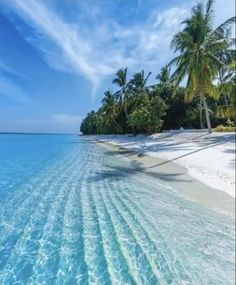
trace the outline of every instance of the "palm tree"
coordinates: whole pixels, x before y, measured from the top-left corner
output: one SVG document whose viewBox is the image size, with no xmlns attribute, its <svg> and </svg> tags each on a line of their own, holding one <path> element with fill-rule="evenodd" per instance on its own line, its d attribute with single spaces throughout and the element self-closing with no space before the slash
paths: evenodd
<svg viewBox="0 0 236 285">
<path fill-rule="evenodd" d="M 218 57 L 224 64 L 219 70 L 218 75 L 218 84 L 216 88 L 216 98 L 218 99 L 221 97 L 223 100 L 223 105 L 218 106 L 218 114 L 223 117 L 232 118 L 232 116 L 235 120 L 235 108 L 236 100 L 235 96 L 236 86 L 235 88 L 236 82 L 236 63 L 235 59 L 236 53 L 235 47 L 236 39 L 232 37 L 232 33 L 231 24 L 235 22 L 235 17 L 233 17 L 225 23 L 221 24 L 224 28 L 218 27 L 218 34 L 224 37 L 227 42 L 227 49 L 219 52 Z"/>
<path fill-rule="evenodd" d="M 159 86 L 164 86 L 170 83 L 170 68 L 167 66 L 163 66 L 165 67 L 162 67 L 160 72 L 156 77 L 156 78 L 159 82 Z"/>
<path fill-rule="evenodd" d="M 222 77 L 221 78 L 220 82 L 216 88 L 216 98 L 218 98 L 223 95 L 224 100 L 224 104 L 219 106 L 218 109 L 218 113 L 219 113 L 221 117 L 233 118 L 235 121 L 235 115 L 236 115 L 235 111 L 236 107 L 236 70 L 236 64 L 235 60 L 233 60 L 229 63 L 228 68 L 228 70 L 224 72 Z"/>
<path fill-rule="evenodd" d="M 159 82 L 157 84 L 152 86 L 158 90 L 159 90 L 158 94 L 162 94 L 163 99 L 168 101 L 171 100 L 171 95 L 174 89 L 176 91 L 173 87 L 173 85 L 170 79 L 170 68 L 167 64 L 167 66 L 162 67 L 159 74 L 156 76 L 156 80 Z M 170 101 L 169 103 L 171 103 Z"/>
<path fill-rule="evenodd" d="M 116 119 L 118 117 L 119 109 L 116 101 L 114 96 L 113 95 L 110 90 L 108 90 L 104 92 L 104 97 L 102 101 L 102 105 L 104 112 L 104 120 L 105 124 L 110 125 L 108 124 L 114 123 L 116 130 L 119 133 L 121 133 L 121 129 Z"/>
<path fill-rule="evenodd" d="M 174 35 L 171 46 L 177 52 L 181 53 L 171 61 L 169 65 L 175 65 L 176 69 L 170 78 L 174 81 L 175 86 L 179 85 L 187 76 L 187 80 L 185 98 L 186 101 L 191 101 L 195 95 L 200 96 L 200 109 L 202 104 L 205 111 L 207 126 L 210 133 L 212 132 L 210 120 L 209 111 L 206 100 L 207 95 L 212 96 L 214 93 L 214 87 L 213 82 L 219 69 L 223 64 L 217 56 L 220 51 L 227 49 L 227 42 L 222 35 L 221 31 L 232 22 L 232 18 L 226 21 L 225 23 L 214 30 L 213 27 L 213 0 L 208 0 L 205 8 L 202 3 L 193 7 L 191 17 L 183 21 L 184 27 L 182 31 Z"/>
<path fill-rule="evenodd" d="M 143 96 L 148 96 L 148 92 L 150 88 L 150 86 L 147 86 L 147 82 L 149 77 L 151 74 L 151 72 L 148 73 L 146 77 L 143 69 L 141 72 L 139 72 L 135 73 L 129 83 L 129 88 L 131 95 L 132 93 L 133 105 L 135 105 L 138 101 L 142 100 Z"/>
<path fill-rule="evenodd" d="M 145 78 L 144 70 L 140 71 L 142 72 L 138 72 L 134 74 L 132 79 L 130 80 L 130 84 L 133 90 L 136 92 L 146 91 L 147 87 L 147 83 L 148 79 L 151 74 L 151 72 L 150 71 L 146 77 Z"/>
<path fill-rule="evenodd" d="M 125 115 L 127 122 L 129 118 L 127 109 L 128 103 L 129 91 L 128 93 L 129 82 L 127 82 L 127 68 L 123 69 L 121 69 L 117 71 L 116 76 L 113 80 L 112 83 L 117 85 L 120 89 L 115 93 L 115 97 L 116 95 L 120 104 L 120 108 L 124 110 Z"/>
</svg>

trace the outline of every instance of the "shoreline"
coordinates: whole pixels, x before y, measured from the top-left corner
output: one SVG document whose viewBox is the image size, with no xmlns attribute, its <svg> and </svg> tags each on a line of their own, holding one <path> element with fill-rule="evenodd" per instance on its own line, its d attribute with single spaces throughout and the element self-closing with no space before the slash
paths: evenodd
<svg viewBox="0 0 236 285">
<path fill-rule="evenodd" d="M 186 168 L 191 176 L 212 188 L 225 192 L 235 198 L 235 133 L 214 133 L 210 134 L 205 131 L 186 130 L 184 131 L 170 131 L 154 134 L 150 136 L 139 135 L 135 137 L 128 135 L 103 135 L 95 136 L 96 140 L 101 140 L 140 153 L 140 155 L 149 155 L 166 161 L 175 163 Z"/>
<path fill-rule="evenodd" d="M 95 136 L 95 141 L 112 151 L 114 155 L 118 156 L 123 159 L 127 159 L 133 162 L 131 170 L 155 177 L 162 181 L 165 184 L 175 190 L 176 190 L 190 200 L 199 204 L 218 213 L 235 218 L 235 199 L 227 193 L 211 187 L 195 177 L 193 177 L 186 167 L 180 165 L 173 161 L 170 161 L 162 157 L 154 156 L 150 153 L 141 153 L 137 150 L 125 147 L 116 143 L 114 143 L 107 139 L 104 139 L 104 136 Z"/>
</svg>

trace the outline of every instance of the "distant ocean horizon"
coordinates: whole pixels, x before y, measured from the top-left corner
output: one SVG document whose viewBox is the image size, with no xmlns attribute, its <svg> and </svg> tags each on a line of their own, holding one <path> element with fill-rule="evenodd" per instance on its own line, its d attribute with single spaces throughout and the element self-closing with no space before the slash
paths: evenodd
<svg viewBox="0 0 236 285">
<path fill-rule="evenodd" d="M 36 134 L 42 135 L 40 134 L 44 135 L 48 135 L 46 134 L 51 135 L 80 135 L 80 133 L 64 133 L 54 132 L 56 133 L 52 132 L 16 132 L 8 131 L 10 132 L 6 131 L 0 131 L 0 134 L 20 134 L 18 135 L 23 134 L 21 135 L 27 134 L 25 135 L 30 134 L 34 134 L 38 135 Z"/>
</svg>

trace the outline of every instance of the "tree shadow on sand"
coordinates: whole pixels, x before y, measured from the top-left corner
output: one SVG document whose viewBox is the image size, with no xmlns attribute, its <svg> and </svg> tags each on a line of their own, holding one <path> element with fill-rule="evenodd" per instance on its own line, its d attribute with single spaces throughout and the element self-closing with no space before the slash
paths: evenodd
<svg viewBox="0 0 236 285">
<path fill-rule="evenodd" d="M 138 174 L 142 173 L 153 178 L 165 181 L 192 182 L 192 180 L 181 177 L 185 174 L 184 172 L 172 173 L 167 173 L 160 171 L 149 171 L 147 167 L 143 167 L 139 162 L 134 161 L 131 163 L 131 167 L 121 166 L 116 165 L 110 166 L 106 166 L 105 168 L 98 171 L 93 175 L 88 178 L 89 183 L 101 181 L 105 179 L 120 180 L 126 178 L 135 178 Z"/>
</svg>

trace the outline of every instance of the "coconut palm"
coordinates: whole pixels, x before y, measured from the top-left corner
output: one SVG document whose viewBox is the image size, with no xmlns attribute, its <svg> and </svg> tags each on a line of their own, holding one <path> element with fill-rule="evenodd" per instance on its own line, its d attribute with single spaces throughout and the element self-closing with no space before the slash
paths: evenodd
<svg viewBox="0 0 236 285">
<path fill-rule="evenodd" d="M 220 61 L 224 63 L 218 72 L 218 77 L 217 77 L 219 85 L 218 91 L 223 91 L 218 94 L 218 95 L 222 96 L 226 107 L 229 103 L 228 100 L 229 92 L 227 92 L 228 86 L 231 90 L 230 86 L 232 87 L 231 83 L 235 83 L 235 80 L 233 80 L 233 76 L 235 79 L 235 55 L 236 57 L 235 45 L 236 39 L 232 37 L 232 29 L 231 25 L 235 22 L 235 17 L 233 17 L 227 21 L 220 26 L 218 28 L 217 32 L 219 37 L 224 38 L 227 44 L 227 48 L 225 50 L 221 50 L 217 55 Z"/>
<path fill-rule="evenodd" d="M 108 125 L 112 123 L 114 123 L 116 130 L 119 134 L 121 131 L 121 129 L 116 119 L 118 117 L 119 109 L 119 108 L 114 96 L 113 95 L 110 90 L 108 90 L 104 92 L 104 97 L 102 101 L 102 105 L 104 113 L 104 123 Z"/>
<path fill-rule="evenodd" d="M 160 86 L 164 86 L 170 83 L 170 68 L 167 66 L 165 66 L 161 68 L 160 72 L 156 77 L 157 81 L 158 79 L 159 85 Z"/>
<path fill-rule="evenodd" d="M 135 92 L 145 91 L 147 88 L 147 83 L 148 79 L 151 74 L 151 72 L 148 73 L 146 77 L 143 69 L 141 72 L 138 72 L 134 74 L 132 79 L 130 80 L 130 84 L 132 88 Z"/>
<path fill-rule="evenodd" d="M 227 41 L 224 39 L 222 31 L 232 23 L 232 18 L 227 21 L 216 29 L 213 29 L 213 0 L 208 0 L 205 7 L 201 4 L 196 5 L 192 10 L 192 16 L 181 23 L 185 26 L 182 31 L 175 34 L 172 40 L 171 46 L 175 51 L 181 53 L 171 61 L 169 65 L 175 65 L 176 68 L 171 77 L 175 85 L 178 85 L 187 77 L 185 97 L 185 101 L 191 101 L 195 95 L 200 96 L 200 108 L 203 103 L 208 128 L 209 132 L 212 132 L 210 120 L 209 111 L 206 100 L 206 96 L 212 96 L 214 93 L 214 87 L 213 82 L 219 69 L 223 64 L 216 55 L 222 50 L 227 49 Z"/>
<path fill-rule="evenodd" d="M 131 99 L 132 99 L 133 107 L 135 107 L 136 103 L 137 103 L 141 100 L 143 100 L 143 97 L 148 96 L 149 93 L 148 92 L 150 88 L 150 86 L 147 86 L 147 82 L 149 77 L 151 74 L 151 72 L 149 72 L 145 77 L 145 74 L 143 70 L 140 72 L 135 73 L 129 83 L 129 88 L 130 92 L 132 95 Z"/>
<path fill-rule="evenodd" d="M 172 101 L 171 95 L 173 91 L 173 85 L 170 79 L 170 68 L 169 66 L 165 66 L 161 68 L 160 73 L 156 76 L 156 80 L 159 82 L 151 87 L 153 87 L 157 90 L 159 94 L 162 94 L 163 99 Z"/>
<path fill-rule="evenodd" d="M 233 60 L 229 63 L 228 68 L 228 70 L 224 72 L 222 77 L 221 78 L 220 82 L 216 88 L 216 98 L 218 98 L 223 95 L 224 100 L 224 104 L 219 106 L 218 109 L 218 113 L 221 117 L 234 118 L 235 121 L 236 97 L 236 65 L 235 60 Z"/>
<path fill-rule="evenodd" d="M 119 88 L 119 89 L 115 94 L 115 95 L 118 99 L 120 105 L 120 109 L 123 109 L 125 114 L 126 120 L 130 119 L 129 118 L 128 113 L 127 107 L 128 109 L 128 101 L 130 93 L 129 92 L 129 83 L 127 80 L 127 68 L 123 69 L 121 69 L 117 71 L 116 76 L 113 80 L 112 83 L 117 85 Z"/>
</svg>

